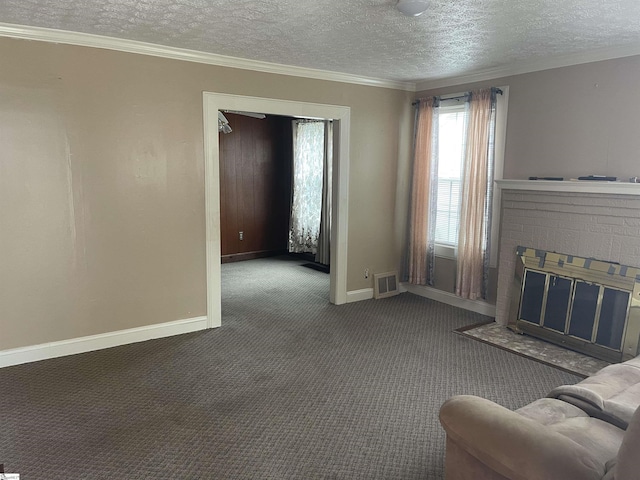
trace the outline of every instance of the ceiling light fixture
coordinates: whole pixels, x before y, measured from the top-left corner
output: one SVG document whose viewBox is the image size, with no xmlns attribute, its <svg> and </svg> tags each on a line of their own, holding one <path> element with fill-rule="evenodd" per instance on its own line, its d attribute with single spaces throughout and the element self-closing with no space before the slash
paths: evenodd
<svg viewBox="0 0 640 480">
<path fill-rule="evenodd" d="M 428 6 L 428 2 L 423 0 L 424 1 L 414 0 L 399 0 L 396 7 L 399 11 L 408 16 L 418 16 L 425 12 Z"/>
</svg>

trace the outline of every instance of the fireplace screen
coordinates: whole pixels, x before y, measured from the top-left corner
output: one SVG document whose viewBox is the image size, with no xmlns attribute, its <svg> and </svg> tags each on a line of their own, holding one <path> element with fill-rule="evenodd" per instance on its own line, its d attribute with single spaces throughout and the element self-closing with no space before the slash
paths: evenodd
<svg viewBox="0 0 640 480">
<path fill-rule="evenodd" d="M 514 297 L 515 323 L 511 325 L 518 331 L 527 333 L 609 361 L 619 361 L 637 356 L 640 333 L 640 269 L 623 266 L 617 264 L 522 247 L 518 247 L 517 254 L 520 260 L 516 269 L 516 293 Z"/>
</svg>

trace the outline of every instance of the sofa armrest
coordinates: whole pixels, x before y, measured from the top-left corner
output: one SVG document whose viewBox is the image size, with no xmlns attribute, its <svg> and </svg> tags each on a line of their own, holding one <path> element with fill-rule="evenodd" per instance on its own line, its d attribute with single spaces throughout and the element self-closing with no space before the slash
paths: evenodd
<svg viewBox="0 0 640 480">
<path fill-rule="evenodd" d="M 605 473 L 605 467 L 592 459 L 586 449 L 569 438 L 545 426 L 483 398 L 472 396 L 462 395 L 451 398 L 444 403 L 440 411 L 440 421 L 446 432 L 449 439 L 485 465 L 501 475 L 513 480 L 535 479 L 592 480 L 601 479 Z"/>
</svg>

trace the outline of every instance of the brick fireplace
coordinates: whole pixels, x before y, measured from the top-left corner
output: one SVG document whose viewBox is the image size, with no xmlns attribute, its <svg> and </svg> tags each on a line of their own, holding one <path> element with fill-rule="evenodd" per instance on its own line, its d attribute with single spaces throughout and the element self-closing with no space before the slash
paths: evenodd
<svg viewBox="0 0 640 480">
<path fill-rule="evenodd" d="M 505 326 L 514 321 L 509 315 L 515 289 L 519 288 L 516 273 L 517 258 L 516 248 L 523 245 L 531 248 L 640 267 L 640 185 L 627 183 L 571 182 L 500 180 L 496 182 L 501 190 L 501 203 L 500 240 L 496 310 L 496 322 Z"/>
</svg>

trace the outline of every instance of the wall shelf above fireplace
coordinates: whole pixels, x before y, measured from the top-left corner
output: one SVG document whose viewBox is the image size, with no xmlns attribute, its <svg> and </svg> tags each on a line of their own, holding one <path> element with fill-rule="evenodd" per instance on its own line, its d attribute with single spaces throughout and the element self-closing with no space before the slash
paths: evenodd
<svg viewBox="0 0 640 480">
<path fill-rule="evenodd" d="M 541 191 L 550 192 L 566 192 L 619 195 L 625 195 L 640 196 L 640 183 L 618 182 L 582 181 L 556 181 L 534 180 L 525 180 L 506 179 L 495 181 L 500 189 L 505 190 Z"/>
</svg>

